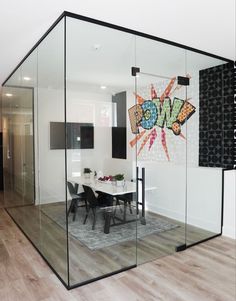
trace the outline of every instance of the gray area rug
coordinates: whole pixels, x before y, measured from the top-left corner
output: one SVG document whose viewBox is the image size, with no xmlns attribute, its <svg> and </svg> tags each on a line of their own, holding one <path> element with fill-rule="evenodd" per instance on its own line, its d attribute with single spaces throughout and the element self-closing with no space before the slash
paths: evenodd
<svg viewBox="0 0 236 301">
<path fill-rule="evenodd" d="M 90 214 L 85 225 L 83 223 L 85 215 L 85 208 L 79 207 L 77 213 L 76 220 L 72 221 L 73 213 L 69 215 L 68 231 L 70 235 L 77 239 L 91 250 L 97 250 L 117 244 L 136 240 L 136 221 L 125 224 L 114 226 L 110 228 L 110 234 L 104 234 L 104 223 L 103 212 L 98 210 L 95 230 L 92 230 L 92 211 Z M 139 239 L 149 235 L 167 231 L 178 227 L 178 225 L 172 224 L 157 217 L 153 217 L 149 215 L 146 219 L 146 225 L 143 225 L 137 220 L 137 238 Z M 56 203 L 54 204 L 49 204 L 41 206 L 42 212 L 59 225 L 66 230 L 66 223 L 65 204 L 61 203 Z M 134 219 L 136 214 L 130 214 L 127 208 L 127 220 Z M 117 208 L 116 216 L 122 217 L 122 212 Z"/>
</svg>

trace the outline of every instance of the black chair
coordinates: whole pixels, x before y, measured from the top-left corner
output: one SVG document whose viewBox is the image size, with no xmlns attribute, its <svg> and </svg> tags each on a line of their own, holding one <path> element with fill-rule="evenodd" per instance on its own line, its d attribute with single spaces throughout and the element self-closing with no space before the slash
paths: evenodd
<svg viewBox="0 0 236 301">
<path fill-rule="evenodd" d="M 116 203 L 117 207 L 119 205 L 120 207 L 120 202 L 121 200 L 124 204 L 123 221 L 126 221 L 127 206 L 129 206 L 130 214 L 132 214 L 133 213 L 132 208 L 132 202 L 136 200 L 136 194 L 134 193 L 126 193 L 128 194 L 117 195 L 116 198 Z"/>
<path fill-rule="evenodd" d="M 74 215 L 73 216 L 73 221 L 75 221 L 76 216 L 78 207 L 86 207 L 86 213 L 87 211 L 87 201 L 85 192 L 79 193 L 77 193 L 78 189 L 78 184 L 75 184 L 75 186 L 70 182 L 68 180 L 67 184 L 68 188 L 71 198 L 71 202 L 67 215 L 68 217 L 71 211 Z"/>
<path fill-rule="evenodd" d="M 106 202 L 103 202 L 101 198 L 101 195 L 99 195 L 99 198 L 95 196 L 94 192 L 91 187 L 84 185 L 83 184 L 83 189 L 84 189 L 87 201 L 88 207 L 88 209 L 84 220 L 84 224 L 86 223 L 90 210 L 92 210 L 93 216 L 93 222 L 92 227 L 93 231 L 95 229 L 96 219 L 97 207 L 101 208 L 106 206 Z"/>
</svg>

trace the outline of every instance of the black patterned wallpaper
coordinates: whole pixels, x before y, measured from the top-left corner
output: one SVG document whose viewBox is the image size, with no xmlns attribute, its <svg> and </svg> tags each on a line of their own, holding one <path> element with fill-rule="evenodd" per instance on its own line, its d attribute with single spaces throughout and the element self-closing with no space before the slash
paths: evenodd
<svg viewBox="0 0 236 301">
<path fill-rule="evenodd" d="M 236 170 L 236 62 L 235 60 L 234 75 L 234 167 Z"/>
<path fill-rule="evenodd" d="M 234 68 L 233 64 L 229 63 L 199 71 L 199 151 L 199 166 L 212 167 L 233 168 L 234 164 L 234 83 Z"/>
</svg>

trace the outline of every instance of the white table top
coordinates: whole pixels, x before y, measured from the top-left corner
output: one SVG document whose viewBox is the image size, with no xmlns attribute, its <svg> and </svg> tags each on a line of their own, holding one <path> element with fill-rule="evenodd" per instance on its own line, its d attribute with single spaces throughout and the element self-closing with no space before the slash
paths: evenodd
<svg viewBox="0 0 236 301">
<path fill-rule="evenodd" d="M 70 181 L 76 183 L 80 185 L 85 185 L 89 186 L 96 191 L 100 191 L 114 196 L 117 195 L 136 192 L 136 183 L 134 182 L 129 181 L 125 181 L 125 185 L 120 187 L 113 184 L 111 183 L 113 182 L 106 182 L 104 183 L 100 181 L 96 180 L 95 180 L 92 178 L 86 178 L 83 176 L 79 176 L 81 177 L 72 177 L 68 179 Z"/>
</svg>

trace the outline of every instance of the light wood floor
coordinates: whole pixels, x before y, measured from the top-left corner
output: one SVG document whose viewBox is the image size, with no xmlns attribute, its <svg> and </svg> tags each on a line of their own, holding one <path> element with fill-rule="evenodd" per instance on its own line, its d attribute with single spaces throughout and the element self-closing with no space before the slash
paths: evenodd
<svg viewBox="0 0 236 301">
<path fill-rule="evenodd" d="M 128 241 L 100 249 L 92 251 L 72 236 L 69 236 L 69 263 L 70 285 L 74 285 L 136 264 L 136 233 L 133 233 L 133 237 Z M 8 211 L 17 223 L 33 242 L 58 273 L 63 280 L 67 283 L 67 248 L 66 231 L 41 211 L 39 206 L 22 206 L 24 207 L 9 208 Z M 185 229 L 184 224 L 165 218 L 161 216 L 155 215 L 155 218 L 167 220 L 180 226 L 171 230 L 159 233 L 154 233 L 138 240 L 137 249 L 137 256 L 138 264 L 146 262 L 174 253 L 177 245 L 184 243 L 185 233 Z M 194 242 L 213 235 L 214 234 L 194 227 L 188 227 L 188 242 Z"/>
<path fill-rule="evenodd" d="M 161 258 L 155 261 L 144 264 L 136 268 L 73 290 L 67 291 L 31 244 L 21 232 L 4 210 L 0 208 L 0 301 L 23 301 L 96 301 L 155 301 L 159 300 L 168 301 L 182 300 L 186 301 L 205 300 L 218 301 L 235 301 L 236 295 L 236 246 L 235 241 L 222 237 L 217 238 L 182 252 Z"/>
<path fill-rule="evenodd" d="M 185 225 L 175 220 L 171 220 L 153 213 L 147 212 L 147 216 L 150 215 L 160 220 L 168 221 L 177 225 L 180 227 L 167 231 L 153 234 L 143 237 L 137 241 L 137 249 L 136 246 L 136 233 L 133 233 L 133 237 L 130 237 L 130 241 L 117 244 L 97 250 L 92 251 L 72 236 L 69 236 L 69 277 L 70 285 L 74 285 L 136 264 L 136 250 L 137 252 L 137 263 L 140 264 L 174 253 L 176 246 L 185 242 Z M 20 202 L 17 207 L 8 208 L 8 211 L 16 222 L 27 235 L 65 282 L 68 283 L 67 248 L 67 242 L 66 231 L 43 212 L 40 208 L 51 206 L 48 204 L 41 207 L 32 205 L 24 206 L 19 206 Z M 192 243 L 211 236 L 215 234 L 189 225 L 187 228 L 187 243 Z M 60 203 L 63 212 L 64 205 Z"/>
</svg>

